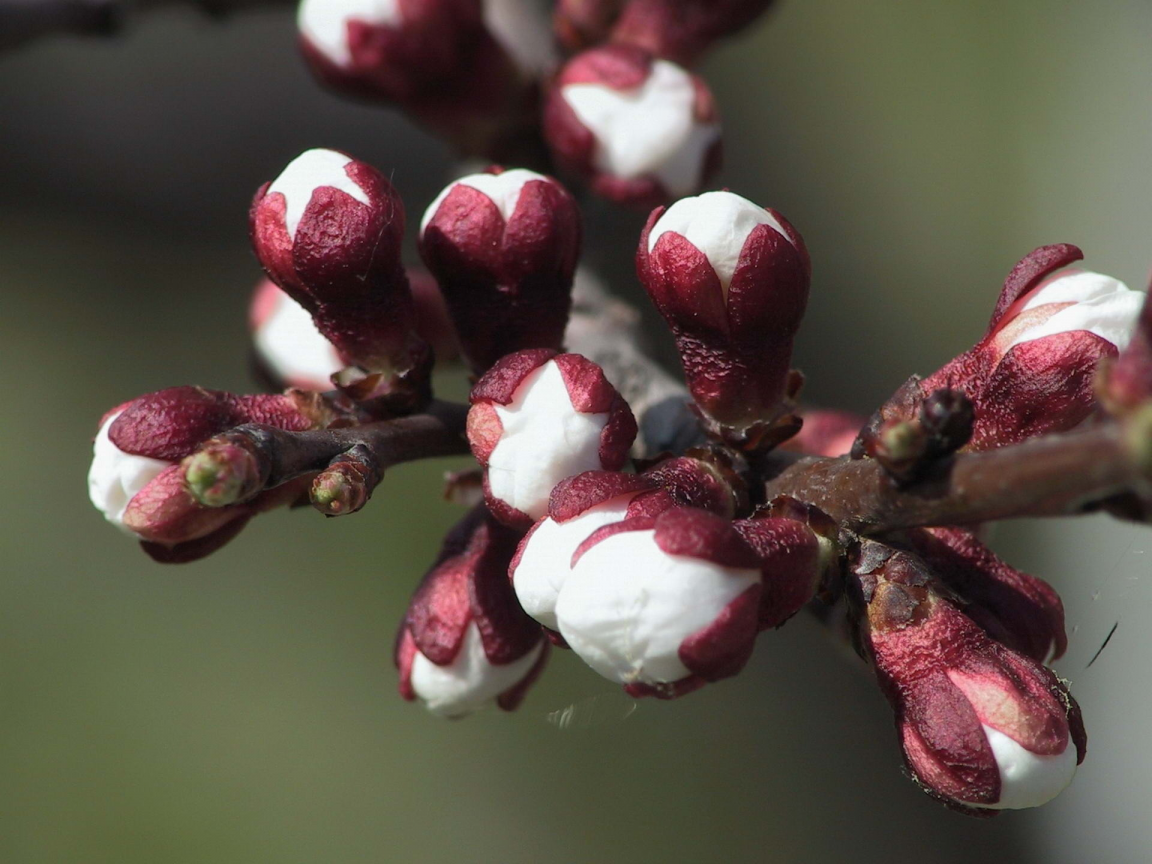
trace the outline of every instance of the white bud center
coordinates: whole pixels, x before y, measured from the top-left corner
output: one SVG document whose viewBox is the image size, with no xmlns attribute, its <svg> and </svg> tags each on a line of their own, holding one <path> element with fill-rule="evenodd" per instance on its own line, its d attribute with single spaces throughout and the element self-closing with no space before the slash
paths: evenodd
<svg viewBox="0 0 1152 864">
<path fill-rule="evenodd" d="M 545 176 L 526 169 L 511 169 L 498 174 L 479 173 L 466 176 L 455 181 L 442 190 L 425 211 L 421 221 L 420 230 L 421 236 L 445 199 L 456 186 L 467 186 L 487 196 L 493 202 L 506 224 L 510 220 L 518 202 L 524 185 L 533 180 L 549 180 Z"/>
<path fill-rule="evenodd" d="M 1033 753 L 1005 734 L 985 724 L 984 730 L 998 767 L 1001 780 L 1001 793 L 998 803 L 987 805 L 975 805 L 990 809 L 1021 809 L 1039 806 L 1053 799 L 1070 784 L 1077 766 L 1077 749 L 1070 740 L 1063 753 L 1054 755 L 1041 755 Z"/>
<path fill-rule="evenodd" d="M 397 26 L 401 21 L 399 0 L 303 0 L 298 8 L 297 25 L 300 33 L 320 52 L 329 60 L 340 67 L 350 63 L 351 56 L 348 44 L 348 23 L 354 20 L 377 26 Z"/>
<path fill-rule="evenodd" d="M 254 332 L 254 341 L 259 355 L 277 377 L 293 386 L 317 390 L 330 390 L 329 378 L 344 366 L 335 348 L 319 332 L 310 314 L 290 297 L 276 288 L 276 298 L 269 316 Z"/>
<path fill-rule="evenodd" d="M 665 233 L 672 232 L 684 237 L 704 254 L 716 273 L 726 295 L 740 258 L 744 245 L 752 231 L 759 225 L 766 224 L 791 242 L 791 238 L 777 219 L 768 211 L 745 198 L 730 192 L 718 191 L 682 199 L 672 204 L 654 225 L 648 239 L 648 252 L 652 252 L 657 242 Z"/>
<path fill-rule="evenodd" d="M 1089 272 L 1075 272 L 1055 279 L 1036 291 L 1022 307 L 1020 314 L 1052 305 L 1055 313 L 1045 319 L 1041 316 L 1035 325 L 1026 327 L 1014 335 L 1006 350 L 1023 343 L 1065 332 L 1082 331 L 1090 332 L 1115 345 L 1118 350 L 1123 351 L 1130 340 L 1145 299 L 1144 292 L 1130 289 L 1122 282 L 1106 275 Z M 1070 304 L 1058 307 L 1054 304 Z"/>
<path fill-rule="evenodd" d="M 88 488 L 91 502 L 109 521 L 127 533 L 132 534 L 123 524 L 124 514 L 132 498 L 173 463 L 163 460 L 125 453 L 111 441 L 108 433 L 111 425 L 120 414 L 113 415 L 101 426 L 94 443 L 94 454 L 88 477 Z"/>
<path fill-rule="evenodd" d="M 445 666 L 437 665 L 417 651 L 413 659 L 410 682 L 415 693 L 433 713 L 449 717 L 463 716 L 480 708 L 522 681 L 534 665 L 543 649 L 542 641 L 522 657 L 508 664 L 496 665 L 490 662 L 485 654 L 477 623 L 471 622 L 467 626 L 459 652 L 452 662 Z"/>
<path fill-rule="evenodd" d="M 672 197 L 690 194 L 699 184 L 706 152 L 721 134 L 717 123 L 698 123 L 694 116 L 696 94 L 691 75 L 679 66 L 663 60 L 655 60 L 648 77 L 639 87 L 621 91 L 602 84 L 584 83 L 567 85 L 562 89 L 563 96 L 582 124 L 592 132 L 597 142 L 595 158 L 597 170 L 624 179 L 636 179 L 648 176 L 656 177 Z"/>
<path fill-rule="evenodd" d="M 502 424 L 502 434 L 489 458 L 488 471 L 489 487 L 493 496 L 535 519 L 542 518 L 546 513 L 549 496 L 554 486 L 562 480 L 579 473 L 602 468 L 599 453 L 601 434 L 609 417 L 608 413 L 584 414 L 574 408 L 564 378 L 555 362 L 549 361 L 525 377 L 508 406 L 493 406 Z"/>
<path fill-rule="evenodd" d="M 356 200 L 366 205 L 371 204 L 367 194 L 347 173 L 346 166 L 354 160 L 344 154 L 331 150 L 318 148 L 306 151 L 294 159 L 272 183 L 266 194 L 281 193 L 285 199 L 285 223 L 289 237 L 294 238 L 301 219 L 316 190 L 322 187 L 330 187 L 344 192 Z"/>
</svg>

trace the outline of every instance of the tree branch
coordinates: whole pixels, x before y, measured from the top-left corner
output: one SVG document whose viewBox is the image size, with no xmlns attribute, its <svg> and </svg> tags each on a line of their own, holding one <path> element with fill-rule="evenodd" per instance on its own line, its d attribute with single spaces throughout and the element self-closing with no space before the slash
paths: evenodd
<svg viewBox="0 0 1152 864">
<path fill-rule="evenodd" d="M 899 488 L 875 459 L 805 458 L 788 465 L 776 458 L 773 476 L 764 483 L 767 499 L 786 494 L 818 507 L 847 528 L 870 535 L 925 525 L 965 524 L 1019 517 L 1070 515 L 1085 512 L 1125 492 L 1140 491 L 1146 482 L 1120 423 L 1110 419 L 1086 430 L 1040 438 L 986 452 L 960 454 L 943 463 L 937 475 L 911 487 Z"/>
</svg>

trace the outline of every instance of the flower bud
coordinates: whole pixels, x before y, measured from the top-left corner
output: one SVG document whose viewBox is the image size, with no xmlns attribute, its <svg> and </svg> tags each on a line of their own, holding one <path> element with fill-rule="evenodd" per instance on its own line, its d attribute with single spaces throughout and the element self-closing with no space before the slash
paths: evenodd
<svg viewBox="0 0 1152 864">
<path fill-rule="evenodd" d="M 780 449 L 790 451 L 831 458 L 847 455 L 861 429 L 867 421 L 864 417 L 849 412 L 823 409 L 801 409 L 800 414 L 803 424 L 797 434 L 783 443 Z"/>
<path fill-rule="evenodd" d="M 519 535 L 498 524 L 479 506 L 447 535 L 439 558 L 415 593 L 397 639 L 395 662 L 400 674 L 400 694 L 409 701 L 419 698 L 434 713 L 450 717 L 461 717 L 493 701 L 504 710 L 515 709 L 541 670 L 547 657 L 547 644 L 538 625 L 521 610 L 507 579 L 507 568 Z"/>
<path fill-rule="evenodd" d="M 438 135 L 445 136 L 467 152 L 484 149 L 504 113 L 511 109 L 522 89 L 519 71 L 485 25 L 481 0 L 302 0 L 297 19 L 301 50 L 312 72 L 325 85 L 344 95 L 395 104 Z"/>
<path fill-rule="evenodd" d="M 485 470 L 485 499 L 496 517 L 507 524 L 526 528 L 545 515 L 551 490 L 563 479 L 590 470 L 617 470 L 623 466 L 638 428 L 630 410 L 596 364 L 579 355 L 537 349 L 509 355 L 492 367 L 473 388 L 470 399 L 472 406 L 467 418 L 467 433 L 472 452 Z"/>
<path fill-rule="evenodd" d="M 571 303 L 570 294 L 581 241 L 580 213 L 570 194 L 555 180 L 525 169 L 495 169 L 461 178 L 445 188 L 426 210 L 420 228 L 420 254 L 440 285 L 467 357 L 475 374 L 481 374 L 506 354 L 529 348 L 560 349 Z"/>
<path fill-rule="evenodd" d="M 755 639 L 760 598 L 760 576 L 757 557 L 726 519 L 693 508 L 673 508 L 656 517 L 636 517 L 599 529 L 580 545 L 573 557 L 573 566 L 554 609 L 560 633 L 570 647 L 600 674 L 623 684 L 630 695 L 672 698 L 738 672 L 750 656 Z"/>
<path fill-rule="evenodd" d="M 637 272 L 654 304 L 668 323 L 677 343 L 691 394 L 714 429 L 726 430 L 723 437 L 740 440 L 754 427 L 768 427 L 790 413 L 801 380 L 790 368 L 792 343 L 806 307 L 810 274 L 809 258 L 801 237 L 783 217 L 730 192 L 709 192 L 652 212 L 637 250 Z"/>
<path fill-rule="evenodd" d="M 237 528 L 255 513 L 296 497 L 296 491 L 285 488 L 270 491 L 243 505 L 216 508 L 203 506 L 189 493 L 181 460 L 192 453 L 206 440 L 243 423 L 259 423 L 293 431 L 319 428 L 331 420 L 312 411 L 308 403 L 292 395 L 241 396 L 193 387 L 177 387 L 143 396 L 112 411 L 103 418 L 94 446 L 94 455 L 88 478 L 90 499 L 107 520 L 139 540 L 169 549 Z M 223 482 L 232 482 L 232 477 L 220 477 Z M 214 485 L 206 478 L 205 489 Z M 241 476 L 234 482 L 247 482 Z"/>
<path fill-rule="evenodd" d="M 331 377 L 347 365 L 333 345 L 319 332 L 310 314 L 269 279 L 263 279 L 257 287 L 250 305 L 250 325 L 257 358 L 268 379 L 278 387 L 293 387 L 320 392 L 332 389 Z"/>
<path fill-rule="evenodd" d="M 918 384 L 920 399 L 945 386 L 963 391 L 975 407 L 975 420 L 969 450 L 984 450 L 1019 442 L 1037 435 L 1066 431 L 1080 424 L 1097 409 L 1095 382 L 1100 361 L 1114 357 L 1127 346 L 1144 301 L 1145 293 L 1128 289 L 1123 283 L 1101 274 L 1071 270 L 1057 271 L 1083 256 L 1075 246 L 1061 245 L 1039 248 L 1018 263 L 1006 281 L 985 337 L 973 348 Z M 914 399 L 904 399 L 905 408 L 895 404 L 896 398 L 880 412 L 892 416 L 915 410 Z"/>
<path fill-rule="evenodd" d="M 545 102 L 544 135 L 559 165 L 587 179 L 596 193 L 610 200 L 639 207 L 650 206 L 697 191 L 720 166 L 720 129 L 712 96 L 703 80 L 667 60 L 655 59 L 642 50 L 624 45 L 612 45 L 589 50 L 569 60 L 556 77 Z"/>
<path fill-rule="evenodd" d="M 713 43 L 748 26 L 772 4 L 773 0 L 629 0 L 612 29 L 612 41 L 640 47 L 659 57 L 687 66 L 693 65 Z"/>
<path fill-rule="evenodd" d="M 807 507 L 792 499 L 781 499 L 752 518 L 734 522 L 733 527 L 759 557 L 762 586 L 759 613 L 759 630 L 781 627 L 821 591 L 837 560 L 836 525 L 820 511 Z"/>
<path fill-rule="evenodd" d="M 930 570 L 914 556 L 868 540 L 862 550 L 856 569 L 856 601 L 863 604 L 862 637 L 882 688 L 893 707 L 907 765 L 925 791 L 968 813 L 1040 806 L 1066 788 L 1085 753 L 1086 741 L 1079 709 L 1063 683 L 1049 669 L 995 641 L 944 597 Z"/>
<path fill-rule="evenodd" d="M 953 526 L 909 531 L 910 545 L 947 587 L 964 601 L 961 610 L 983 628 L 992 638 L 1040 663 L 1047 663 L 1062 657 L 1067 647 L 1063 604 L 1057 592 L 1043 580 L 1013 568 L 997 556 L 970 531 Z"/>
<path fill-rule="evenodd" d="M 654 517 L 675 506 L 699 507 L 729 519 L 735 510 L 735 495 L 731 486 L 710 464 L 692 457 L 676 457 L 662 462 L 639 475 L 608 471 L 589 471 L 564 479 L 552 489 L 546 516 L 538 521 L 521 541 L 509 569 L 509 574 L 523 609 L 555 636 L 558 627 L 555 615 L 556 602 L 572 569 L 573 556 L 580 544 L 601 527 L 637 517 Z"/>
<path fill-rule="evenodd" d="M 341 355 L 366 372 L 414 378 L 426 377 L 431 358 L 426 344 L 415 335 L 413 299 L 399 255 L 405 224 L 403 203 L 386 178 L 374 168 L 335 150 L 309 149 L 290 163 L 276 180 L 259 188 L 252 204 L 250 218 L 253 247 L 268 276 L 311 314 L 317 327 Z"/>
</svg>

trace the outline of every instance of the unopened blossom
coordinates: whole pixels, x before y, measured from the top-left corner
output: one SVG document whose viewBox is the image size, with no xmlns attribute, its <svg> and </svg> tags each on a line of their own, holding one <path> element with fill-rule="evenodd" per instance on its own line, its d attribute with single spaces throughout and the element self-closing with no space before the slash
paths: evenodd
<svg viewBox="0 0 1152 864">
<path fill-rule="evenodd" d="M 779 213 L 759 206 L 733 192 L 708 192 L 653 211 L 643 232 L 637 254 L 637 272 L 652 301 L 668 323 L 676 339 L 690 392 L 707 419 L 738 441 L 755 426 L 767 427 L 791 413 L 801 378 L 791 370 L 792 344 L 807 305 L 810 276 L 810 261 L 801 236 Z"/>
<path fill-rule="evenodd" d="M 1042 665 L 994 640 L 943 596 L 930 569 L 917 557 L 868 540 L 863 546 L 856 565 L 856 599 L 861 605 L 861 641 L 876 670 L 879 682 L 896 714 L 896 722 L 908 767 L 925 790 L 953 806 L 975 813 L 1040 806 L 1055 797 L 1070 783 L 1087 745 L 1079 709 L 1063 682 Z"/>
<path fill-rule="evenodd" d="M 985 336 L 977 345 L 925 379 L 910 381 L 873 418 L 873 427 L 913 417 L 921 401 L 944 387 L 961 391 L 974 405 L 974 427 L 967 450 L 983 450 L 1015 443 L 1037 435 L 1066 431 L 1086 420 L 1097 409 L 1096 380 L 1100 362 L 1113 359 L 1128 345 L 1146 295 L 1113 278 L 1098 273 L 1063 269 L 1083 256 L 1078 248 L 1068 245 L 1041 247 L 1019 262 L 1006 281 Z"/>
<path fill-rule="evenodd" d="M 580 213 L 571 195 L 554 179 L 525 169 L 495 170 L 466 176 L 450 183 L 427 208 L 421 221 L 419 241 L 421 256 L 441 287 L 464 352 L 476 374 L 482 374 L 503 355 L 527 348 L 560 349 L 571 303 L 571 289 L 581 243 Z"/>
<path fill-rule="evenodd" d="M 507 579 L 507 567 L 520 535 L 494 521 L 482 506 L 472 511 L 446 538 L 439 559 L 425 577 L 413 597 L 397 638 L 395 661 L 400 674 L 400 693 L 406 700 L 420 699 L 431 712 L 445 716 L 460 717 L 493 702 L 506 711 L 515 709 L 546 662 L 547 644 L 538 625 L 521 610 Z"/>
<path fill-rule="evenodd" d="M 328 87 L 347 96 L 398 105 L 411 116 L 468 151 L 482 149 L 521 90 L 521 70 L 490 31 L 485 19 L 485 5 L 481 0 L 301 0 L 297 17 L 301 51 L 314 75 Z"/>
<path fill-rule="evenodd" d="M 666 460 L 639 475 L 610 471 L 588 471 L 562 480 L 552 489 L 546 515 L 535 523 L 519 545 L 508 573 L 524 610 L 550 631 L 558 630 L 555 614 L 556 602 L 572 569 L 574 555 L 580 544 L 599 528 L 630 518 L 658 515 L 673 506 L 695 506 L 728 518 L 734 513 L 736 496 L 731 486 L 712 465 L 692 457 L 677 457 Z"/>
<path fill-rule="evenodd" d="M 756 633 L 761 586 L 758 557 L 727 520 L 701 510 L 677 507 L 653 517 L 634 517 L 597 530 L 577 548 L 572 569 L 557 600 L 555 614 L 560 633 L 570 648 L 600 674 L 623 685 L 631 695 L 673 698 L 739 672 L 751 654 Z"/>
<path fill-rule="evenodd" d="M 414 303 L 400 255 L 405 222 L 403 203 L 384 175 L 369 165 L 335 150 L 314 149 L 297 156 L 275 180 L 258 189 L 251 208 L 250 219 L 253 247 L 268 276 L 311 314 L 319 331 L 334 345 L 339 353 L 366 373 L 379 373 L 390 379 L 426 377 L 432 354 L 415 333 Z"/>
<path fill-rule="evenodd" d="M 611 200 L 637 206 L 649 206 L 696 192 L 718 168 L 720 156 L 720 128 L 712 96 L 703 80 L 669 61 L 654 58 L 643 50 L 622 44 L 591 49 L 569 60 L 556 77 L 547 96 L 543 123 L 545 136 L 556 160 L 567 170 L 585 177 L 596 193 Z"/>
<path fill-rule="evenodd" d="M 466 431 L 472 451 L 485 470 L 484 491 L 489 508 L 502 522 L 526 528 L 545 515 L 552 487 L 566 478 L 590 470 L 616 470 L 623 466 L 637 430 L 631 411 L 597 365 L 579 355 L 536 349 L 511 354 L 497 363 L 479 380 L 471 392 Z"/>
<path fill-rule="evenodd" d="M 176 387 L 147 395 L 115 408 L 103 418 L 95 440 L 93 459 L 88 478 L 90 500 L 107 520 L 144 543 L 156 556 L 179 560 L 206 554 L 233 537 L 256 512 L 295 501 L 303 488 L 290 482 L 243 504 L 223 507 L 205 507 L 189 493 L 183 459 L 196 451 L 203 442 L 242 423 L 260 423 L 295 432 L 321 427 L 332 420 L 317 403 L 300 395 L 241 396 L 192 387 Z M 250 484 L 258 480 L 243 473 L 244 459 L 235 460 L 240 474 L 219 477 L 219 483 Z"/>
</svg>

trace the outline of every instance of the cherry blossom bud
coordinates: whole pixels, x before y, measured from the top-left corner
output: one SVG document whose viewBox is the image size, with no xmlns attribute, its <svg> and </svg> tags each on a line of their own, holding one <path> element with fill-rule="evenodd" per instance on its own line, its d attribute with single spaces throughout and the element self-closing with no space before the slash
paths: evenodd
<svg viewBox="0 0 1152 864">
<path fill-rule="evenodd" d="M 526 528 L 545 515 L 553 486 L 568 477 L 590 470 L 616 470 L 622 467 L 638 430 L 631 411 L 597 365 L 579 355 L 536 349 L 508 355 L 491 368 L 472 390 L 466 429 L 472 452 L 485 470 L 484 489 L 489 508 L 503 523 Z"/>
<path fill-rule="evenodd" d="M 631 44 L 643 48 L 656 56 L 688 66 L 694 64 L 713 43 L 748 26 L 772 4 L 773 0 L 629 0 L 612 30 L 611 38 L 614 42 Z"/>
<path fill-rule="evenodd" d="M 567 478 L 556 485 L 550 496 L 547 515 L 536 523 L 521 541 L 508 571 L 524 610 L 546 628 L 557 642 L 556 602 L 572 569 L 573 556 L 580 544 L 600 527 L 636 517 L 654 517 L 675 506 L 699 507 L 729 519 L 737 507 L 737 495 L 719 467 L 703 460 L 691 457 L 675 457 L 662 462 L 639 475 L 608 471 L 589 471 Z"/>
<path fill-rule="evenodd" d="M 1103 384 L 1103 396 L 1107 408 L 1114 413 L 1126 413 L 1147 405 L 1152 399 L 1152 306 L 1145 300 L 1128 345 L 1122 349 L 1118 361 L 1109 368 Z"/>
<path fill-rule="evenodd" d="M 519 535 L 497 523 L 479 506 L 447 535 L 439 558 L 414 595 L 397 639 L 395 661 L 400 673 L 400 694 L 409 701 L 419 698 L 434 713 L 450 717 L 461 717 L 493 701 L 503 710 L 515 709 L 541 670 L 547 657 L 547 644 L 538 625 L 521 610 L 507 579 L 507 568 Z"/>
<path fill-rule="evenodd" d="M 637 254 L 637 272 L 648 293 L 675 336 L 691 394 L 713 428 L 732 441 L 749 437 L 754 427 L 767 428 L 789 414 L 801 378 L 790 369 L 792 343 L 806 307 L 811 266 L 803 240 L 781 215 L 727 191 L 705 193 L 653 211 L 643 232 Z"/>
<path fill-rule="evenodd" d="M 629 695 L 673 698 L 738 672 L 750 657 L 756 633 L 760 593 L 758 558 L 726 519 L 692 508 L 671 508 L 657 517 L 635 517 L 599 529 L 580 545 L 573 557 L 573 567 L 556 602 L 555 614 L 560 633 L 570 647 L 601 675 L 624 684 Z"/>
<path fill-rule="evenodd" d="M 280 386 L 318 391 L 332 390 L 331 377 L 347 365 L 333 345 L 319 332 L 310 314 L 269 279 L 263 279 L 257 287 L 250 305 L 250 325 L 257 358 L 270 381 Z"/>
<path fill-rule="evenodd" d="M 441 287 L 465 353 L 474 371 L 480 375 L 505 354 L 528 348 L 560 349 L 571 303 L 570 294 L 581 241 L 580 212 L 571 196 L 557 181 L 526 169 L 497 169 L 464 177 L 447 186 L 426 210 L 421 224 L 420 253 Z"/>
<path fill-rule="evenodd" d="M 762 587 L 759 614 L 759 630 L 778 628 L 803 608 L 824 586 L 837 560 L 836 524 L 820 511 L 786 498 L 775 502 L 752 518 L 733 522 L 734 528 L 759 557 Z"/>
<path fill-rule="evenodd" d="M 491 134 L 493 120 L 519 92 L 519 71 L 485 25 L 481 0 L 302 0 L 297 18 L 301 50 L 309 66 L 320 82 L 345 95 L 396 104 L 420 122 L 469 151 Z"/>
<path fill-rule="evenodd" d="M 962 390 L 975 407 L 975 420 L 969 450 L 984 450 L 1015 443 L 1037 435 L 1065 431 L 1078 425 L 1097 409 L 1095 383 L 1100 362 L 1116 357 L 1128 345 L 1144 301 L 1145 293 L 1128 289 L 1123 283 L 1101 274 L 1071 270 L 1058 271 L 1082 257 L 1080 250 L 1070 245 L 1041 247 L 1018 263 L 1006 281 L 985 337 L 975 347 L 900 394 L 879 412 L 890 420 L 915 411 L 916 397 L 923 398 L 944 387 Z"/>
<path fill-rule="evenodd" d="M 641 49 L 614 44 L 579 54 L 562 67 L 547 97 L 543 122 L 545 137 L 559 165 L 587 179 L 596 193 L 610 200 L 642 208 L 698 191 L 720 165 L 720 129 L 712 96 L 703 80 L 667 60 L 655 59 Z"/>
<path fill-rule="evenodd" d="M 910 545 L 947 587 L 965 602 L 960 608 L 993 638 L 1016 651 L 1043 664 L 1062 657 L 1067 647 L 1064 611 L 1060 597 L 1052 587 L 1039 578 L 1015 569 L 1000 559 L 970 531 L 952 526 L 909 531 Z"/>
<path fill-rule="evenodd" d="M 866 418 L 850 412 L 822 409 L 801 409 L 800 414 L 803 424 L 798 433 L 781 445 L 781 449 L 790 451 L 831 458 L 848 454 L 860 430 L 867 422 Z"/>
<path fill-rule="evenodd" d="M 290 163 L 276 180 L 259 188 L 252 204 L 250 218 L 253 247 L 269 277 L 312 315 L 318 329 L 335 347 L 339 353 L 367 373 L 379 373 L 387 379 L 380 386 L 421 388 L 432 360 L 427 345 L 415 335 L 413 299 L 399 256 L 405 221 L 403 204 L 387 179 L 374 168 L 335 150 L 309 149 Z"/>
<path fill-rule="evenodd" d="M 1069 783 L 1086 750 L 1086 739 L 1079 709 L 1064 684 L 1049 669 L 995 641 L 946 599 L 925 564 L 914 556 L 868 540 L 862 548 L 856 568 L 858 602 L 863 604 L 862 635 L 865 647 L 875 666 L 881 688 L 893 706 L 906 761 L 919 784 L 933 795 L 968 813 L 1038 806 L 1057 796 Z"/>
<path fill-rule="evenodd" d="M 110 522 L 145 543 L 149 552 L 175 560 L 189 560 L 193 550 L 204 554 L 217 548 L 207 538 L 227 541 L 255 512 L 291 502 L 300 491 L 289 484 L 238 506 L 205 507 L 190 494 L 181 460 L 196 451 L 202 442 L 243 423 L 259 423 L 297 432 L 324 426 L 333 419 L 317 409 L 316 403 L 296 395 L 241 396 L 193 387 L 176 387 L 143 396 L 104 415 L 96 440 L 88 479 L 91 502 Z M 216 477 L 200 474 L 202 489 L 210 498 L 222 485 L 251 482 L 241 467 L 236 475 L 229 461 Z M 179 546 L 187 547 L 183 553 L 172 551 Z"/>
</svg>

